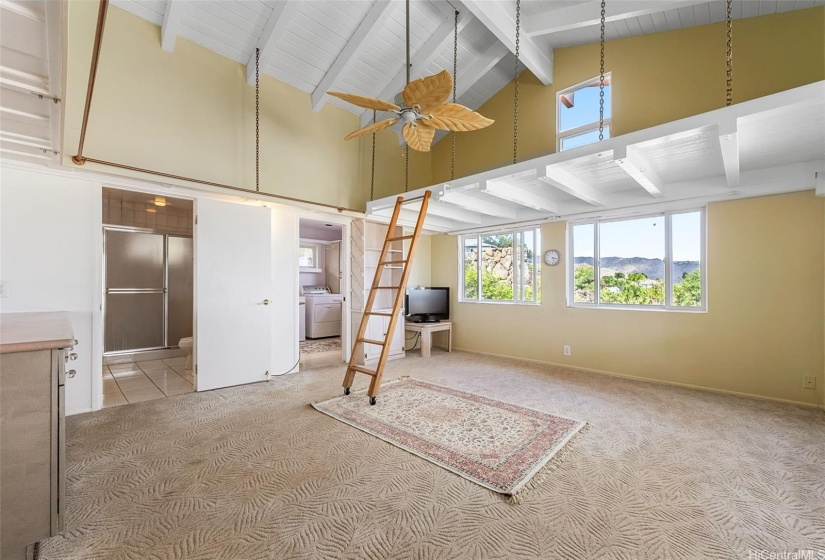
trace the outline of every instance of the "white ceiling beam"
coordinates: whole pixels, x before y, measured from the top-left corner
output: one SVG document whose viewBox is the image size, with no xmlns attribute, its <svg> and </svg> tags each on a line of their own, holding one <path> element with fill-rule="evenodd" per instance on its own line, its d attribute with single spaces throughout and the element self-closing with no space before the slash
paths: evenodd
<svg viewBox="0 0 825 560">
<path fill-rule="evenodd" d="M 493 33 L 511 52 L 515 54 L 515 15 L 509 3 L 480 0 L 461 0 L 463 5 Z M 550 85 L 553 81 L 553 51 L 540 48 L 530 37 L 523 34 L 520 38 L 520 59 L 531 72 L 545 85 Z M 529 18 L 525 18 L 525 25 Z"/>
<path fill-rule="evenodd" d="M 439 200 L 461 207 L 467 210 L 491 216 L 513 220 L 516 220 L 516 212 L 514 209 L 476 198 L 467 194 L 455 192 L 446 192 L 441 196 Z"/>
<path fill-rule="evenodd" d="M 593 206 L 605 206 L 602 193 L 591 187 L 581 180 L 566 171 L 559 169 L 555 169 L 547 165 L 546 176 L 538 178 L 556 188 L 581 200 Z"/>
<path fill-rule="evenodd" d="M 532 209 L 553 214 L 558 214 L 558 209 L 556 202 L 531 192 L 518 185 L 509 184 L 504 180 L 489 180 L 484 182 L 480 192 L 505 200 L 525 206 Z"/>
<path fill-rule="evenodd" d="M 620 167 L 643 188 L 654 197 L 659 198 L 664 197 L 665 183 L 635 146 L 621 146 L 614 150 L 613 158 L 614 162 Z"/>
<path fill-rule="evenodd" d="M 444 21 L 411 58 L 411 67 L 410 74 L 413 80 L 422 76 L 425 69 L 432 60 L 435 54 L 452 44 L 454 29 L 454 19 L 445 19 Z M 384 89 L 377 98 L 386 101 L 391 101 L 404 89 L 406 82 L 406 71 L 402 62 L 402 67 L 392 80 Z M 460 34 L 463 29 L 472 19 L 468 13 L 460 12 L 458 25 Z M 365 110 L 361 118 L 361 127 L 365 126 L 372 121 L 372 110 Z"/>
<path fill-rule="evenodd" d="M 471 89 L 474 85 L 503 59 L 508 54 L 509 50 L 501 42 L 496 42 L 487 49 L 477 58 L 475 62 L 465 69 L 459 69 L 457 84 L 457 96 L 459 98 Z"/>
<path fill-rule="evenodd" d="M 260 50 L 259 62 L 262 66 L 271 55 L 277 43 L 278 39 L 282 36 L 292 16 L 297 9 L 299 4 L 299 0 L 278 0 L 275 4 L 267 22 L 256 44 L 256 48 Z M 252 86 L 255 82 L 255 73 L 256 59 L 254 49 L 247 64 L 247 83 Z"/>
<path fill-rule="evenodd" d="M 740 181 L 740 161 L 737 122 L 736 120 L 719 123 L 719 143 L 723 160 L 728 187 L 735 187 L 739 185 Z"/>
<path fill-rule="evenodd" d="M 563 8 L 551 10 L 524 19 L 524 32 L 529 36 L 535 36 L 551 34 L 600 24 L 600 0 L 594 0 Z M 707 0 L 665 0 L 661 1 L 643 0 L 606 0 L 606 22 L 612 22 L 687 7 L 698 4 L 707 3 Z"/>
<path fill-rule="evenodd" d="M 434 200 L 429 201 L 427 213 L 429 215 L 438 216 L 452 220 L 469 224 L 481 224 L 483 220 L 480 214 L 457 206 L 452 205 L 444 201 Z M 419 211 L 421 203 L 414 203 L 409 206 Z"/>
<path fill-rule="evenodd" d="M 169 52 L 173 52 L 174 46 L 181 27 L 183 11 L 183 0 L 168 0 L 166 4 L 161 33 L 161 44 L 162 50 Z"/>
<path fill-rule="evenodd" d="M 319 111 L 328 98 L 327 92 L 339 78 L 350 70 L 367 45 L 369 39 L 384 23 L 389 17 L 392 12 L 398 5 L 386 0 L 377 0 L 370 9 L 346 45 L 314 91 L 311 96 L 312 107 L 314 111 Z"/>
</svg>

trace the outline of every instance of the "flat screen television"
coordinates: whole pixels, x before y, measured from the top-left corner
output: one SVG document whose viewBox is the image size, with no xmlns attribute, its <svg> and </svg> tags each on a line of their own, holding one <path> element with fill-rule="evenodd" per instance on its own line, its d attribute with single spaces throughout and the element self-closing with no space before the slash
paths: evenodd
<svg viewBox="0 0 825 560">
<path fill-rule="evenodd" d="M 406 320 L 412 322 L 436 322 L 449 319 L 449 287 L 430 287 L 428 288 L 407 288 L 405 295 L 405 310 Z"/>
</svg>

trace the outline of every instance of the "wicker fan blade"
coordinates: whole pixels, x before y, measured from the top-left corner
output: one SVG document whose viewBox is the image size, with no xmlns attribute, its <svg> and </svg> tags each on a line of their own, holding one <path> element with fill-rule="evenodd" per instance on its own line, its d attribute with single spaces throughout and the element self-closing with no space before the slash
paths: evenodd
<svg viewBox="0 0 825 560">
<path fill-rule="evenodd" d="M 438 74 L 410 82 L 405 88 L 402 94 L 405 102 L 407 106 L 412 107 L 418 105 L 422 113 L 426 114 L 432 111 L 447 100 L 452 92 L 453 82 L 452 78 L 448 71 L 444 70 Z"/>
<path fill-rule="evenodd" d="M 382 120 L 355 131 L 349 134 L 344 139 L 348 140 L 385 129 L 391 126 L 397 122 L 398 118 L 393 117 L 388 119 Z"/>
<path fill-rule="evenodd" d="M 432 111 L 430 119 L 422 119 L 418 122 L 426 127 L 459 132 L 479 130 L 493 124 L 494 120 L 485 117 L 459 104 L 451 103 L 446 103 Z"/>
<path fill-rule="evenodd" d="M 435 130 L 432 128 L 428 128 L 407 124 L 402 128 L 402 134 L 405 141 L 409 147 L 417 151 L 426 152 L 430 151 L 430 146 L 434 138 Z"/>
<path fill-rule="evenodd" d="M 363 108 L 382 111 L 396 111 L 400 109 L 397 105 L 391 103 L 368 97 L 338 92 L 328 92 L 329 95 L 336 97 L 355 105 Z"/>
</svg>

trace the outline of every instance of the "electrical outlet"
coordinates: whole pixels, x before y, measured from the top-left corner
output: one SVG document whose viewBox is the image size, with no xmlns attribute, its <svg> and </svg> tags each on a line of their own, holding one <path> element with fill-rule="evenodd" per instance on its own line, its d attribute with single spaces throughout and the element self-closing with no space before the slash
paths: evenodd
<svg viewBox="0 0 825 560">
<path fill-rule="evenodd" d="M 570 356 L 572 355 L 571 346 L 567 345 L 564 345 L 563 348 L 563 352 L 564 356 Z"/>
<path fill-rule="evenodd" d="M 3 280 L 0 280 L 0 298 L 8 298 L 9 296 L 9 290 L 7 281 Z"/>
<path fill-rule="evenodd" d="M 810 389 L 812 390 L 816 388 L 816 377 L 807 375 L 803 377 L 803 388 L 806 389 Z"/>
</svg>

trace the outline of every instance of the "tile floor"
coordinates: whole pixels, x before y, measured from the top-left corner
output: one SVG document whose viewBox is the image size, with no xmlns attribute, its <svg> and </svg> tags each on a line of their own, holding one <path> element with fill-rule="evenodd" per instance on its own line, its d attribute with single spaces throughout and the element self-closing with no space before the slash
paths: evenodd
<svg viewBox="0 0 825 560">
<path fill-rule="evenodd" d="M 185 357 L 179 357 L 160 360 L 152 360 L 135 362 L 128 358 L 108 360 L 108 365 L 103 365 L 103 408 L 167 397 L 194 391 L 194 376 L 192 371 L 184 369 Z"/>
</svg>

